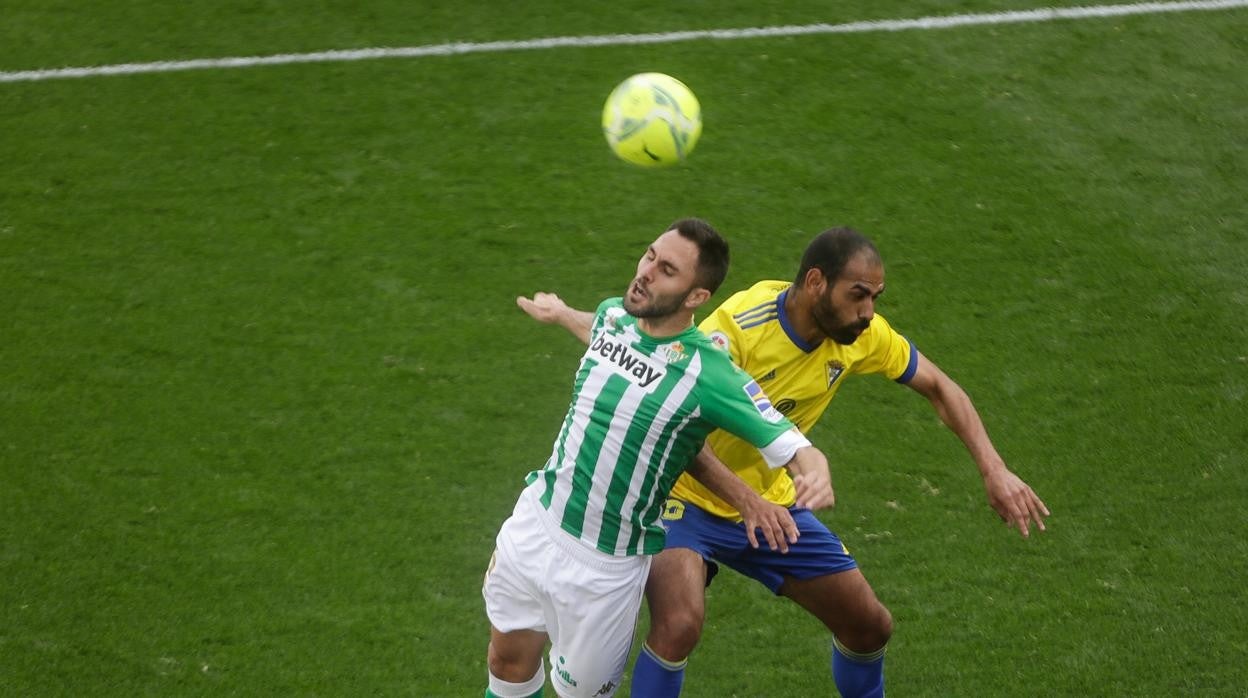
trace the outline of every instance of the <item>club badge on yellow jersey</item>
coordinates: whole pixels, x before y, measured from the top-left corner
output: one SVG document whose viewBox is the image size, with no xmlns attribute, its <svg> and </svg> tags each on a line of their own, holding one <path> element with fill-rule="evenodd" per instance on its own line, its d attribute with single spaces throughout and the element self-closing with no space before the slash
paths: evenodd
<svg viewBox="0 0 1248 698">
<path fill-rule="evenodd" d="M 827 373 L 827 384 L 829 388 L 834 384 L 844 371 L 845 367 L 843 363 L 837 360 L 831 360 L 826 363 Z"/>
</svg>

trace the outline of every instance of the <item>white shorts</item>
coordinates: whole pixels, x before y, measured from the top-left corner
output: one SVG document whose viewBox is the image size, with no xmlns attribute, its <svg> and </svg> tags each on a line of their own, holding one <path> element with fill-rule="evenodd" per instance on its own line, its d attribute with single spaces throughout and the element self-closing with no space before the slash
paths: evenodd
<svg viewBox="0 0 1248 698">
<path fill-rule="evenodd" d="M 482 591 L 489 620 L 502 633 L 523 629 L 546 632 L 551 641 L 550 660 L 552 684 L 559 695 L 568 698 L 601 698 L 613 695 L 625 670 L 651 560 L 650 556 L 615 557 L 591 548 L 562 530 L 541 505 L 532 489 L 525 490 L 496 538 L 496 548 Z"/>
</svg>

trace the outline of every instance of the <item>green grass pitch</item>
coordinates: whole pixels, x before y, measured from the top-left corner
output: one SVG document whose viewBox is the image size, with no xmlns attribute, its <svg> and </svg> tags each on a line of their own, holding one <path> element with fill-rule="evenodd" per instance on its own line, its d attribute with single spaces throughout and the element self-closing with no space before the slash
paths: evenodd
<svg viewBox="0 0 1248 698">
<path fill-rule="evenodd" d="M 673 218 L 702 215 L 730 238 L 735 261 L 719 299 L 759 278 L 791 278 L 804 242 L 830 225 L 854 225 L 877 240 L 889 272 L 880 312 L 970 392 L 1004 458 L 1051 507 L 1050 531 L 1024 542 L 992 516 L 970 459 L 918 396 L 876 378 L 850 382 L 812 436 L 832 459 L 839 506 L 821 517 L 844 538 L 898 623 L 886 670 L 890 694 L 901 696 L 1242 695 L 1248 688 L 1248 400 L 1248 8 L 925 30 L 537 50 L 0 83 L 0 696 L 480 696 L 488 631 L 478 587 L 497 531 L 529 471 L 543 463 L 564 410 L 579 347 L 562 331 L 536 325 L 514 307 L 514 296 L 548 289 L 583 307 L 623 291 L 642 247 Z M 541 37 L 828 23 L 1032 9 L 1053 4 L 1004 0 L 829 2 L 631 2 L 590 10 L 566 3 L 295 3 L 6 0 L 0 23 L 0 71 Z M 689 697 L 832 695 L 826 631 L 796 608 L 730 573 L 710 589 L 707 630 L 687 674 Z M 688 163 L 647 172 L 612 158 L 598 128 L 603 98 L 624 76 L 654 69 L 680 77 L 702 100 L 706 131 Z"/>
</svg>

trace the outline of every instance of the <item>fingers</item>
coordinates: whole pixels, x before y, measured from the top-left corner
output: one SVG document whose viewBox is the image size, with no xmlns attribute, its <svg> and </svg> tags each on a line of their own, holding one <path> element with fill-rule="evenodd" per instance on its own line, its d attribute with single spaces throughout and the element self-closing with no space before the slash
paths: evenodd
<svg viewBox="0 0 1248 698">
<path fill-rule="evenodd" d="M 807 499 L 798 502 L 798 506 L 814 510 L 829 508 L 835 506 L 835 496 L 829 488 L 828 490 L 814 493 Z"/>
<path fill-rule="evenodd" d="M 759 546 L 756 534 L 756 527 L 748 520 L 746 520 L 745 525 L 747 539 L 752 549 L 757 549 Z M 768 541 L 770 544 L 770 540 L 768 537 Z"/>
<path fill-rule="evenodd" d="M 1024 538 L 1029 538 L 1032 524 L 1040 531 L 1047 531 L 1043 518 L 1049 516 L 1050 512 L 1041 500 L 1027 487 L 1009 498 L 998 507 L 998 513 L 1007 524 L 1017 529 Z"/>
<path fill-rule="evenodd" d="M 525 312 L 529 315 L 536 318 L 537 307 L 533 300 L 523 296 L 517 296 L 516 301 L 517 305 Z"/>
<path fill-rule="evenodd" d="M 782 528 L 774 517 L 767 520 L 763 529 L 764 536 L 768 544 L 773 550 L 777 550 L 782 553 L 787 553 L 789 549 L 789 542 L 783 534 Z"/>
<path fill-rule="evenodd" d="M 1018 530 L 1024 538 L 1029 538 L 1032 524 L 1040 531 L 1047 530 L 1044 520 L 1050 513 L 1047 507 L 1027 483 L 1008 471 L 1003 471 L 990 476 L 986 481 L 990 502 L 996 512 L 1007 525 Z"/>
<path fill-rule="evenodd" d="M 1041 514 L 1045 517 L 1049 516 L 1050 512 L 1047 507 L 1039 497 L 1033 493 L 1030 494 L 1034 505 L 1033 512 Z M 1043 529 L 1042 521 L 1037 516 L 1037 523 L 1041 525 L 1041 529 Z"/>
<path fill-rule="evenodd" d="M 796 501 L 798 506 L 804 506 L 804 501 L 809 498 L 810 490 L 811 486 L 809 480 L 805 474 L 799 474 L 792 477 L 794 483 L 796 495 Z"/>
<path fill-rule="evenodd" d="M 534 294 L 534 302 L 546 309 L 552 309 L 557 306 L 562 305 L 562 300 L 557 294 L 546 292 L 538 292 Z"/>
<path fill-rule="evenodd" d="M 770 548 L 783 553 L 788 553 L 788 543 L 782 538 L 778 538 L 770 527 L 762 527 L 764 538 Z"/>
<path fill-rule="evenodd" d="M 1017 529 L 1021 535 L 1025 538 L 1029 537 L 1030 532 L 1029 525 L 1029 519 L 1026 510 L 1014 498 L 1010 498 L 1000 503 L 996 508 L 998 514 L 1004 523 L 1013 528 Z"/>
<path fill-rule="evenodd" d="M 791 544 L 796 543 L 800 535 L 796 523 L 793 519 L 791 514 L 786 508 L 783 512 L 782 522 L 781 524 L 787 541 Z"/>
<path fill-rule="evenodd" d="M 1038 530 L 1043 531 L 1047 530 L 1043 519 L 1051 514 L 1041 499 L 1028 489 L 1027 507 L 1029 519 L 1034 522 Z"/>
<path fill-rule="evenodd" d="M 1025 514 L 1016 511 L 1013 515 L 1014 525 L 1018 528 L 1020 533 L 1024 538 L 1028 538 L 1030 534 L 1029 520 Z"/>
<path fill-rule="evenodd" d="M 796 524 L 787 508 L 779 505 L 768 504 L 764 511 L 757 513 L 743 513 L 743 523 L 746 530 L 746 535 L 751 547 L 755 549 L 759 548 L 757 531 L 761 530 L 763 538 L 771 549 L 784 553 L 789 552 L 789 545 L 797 541 L 799 534 Z"/>
<path fill-rule="evenodd" d="M 817 479 L 804 474 L 793 477 L 797 496 L 797 506 L 814 510 L 835 506 L 835 497 L 830 483 L 821 478 Z"/>
<path fill-rule="evenodd" d="M 542 322 L 551 322 L 556 316 L 556 309 L 562 301 L 556 294 L 544 292 L 536 292 L 531 299 L 523 296 L 518 296 L 515 301 L 519 307 L 532 317 Z"/>
</svg>

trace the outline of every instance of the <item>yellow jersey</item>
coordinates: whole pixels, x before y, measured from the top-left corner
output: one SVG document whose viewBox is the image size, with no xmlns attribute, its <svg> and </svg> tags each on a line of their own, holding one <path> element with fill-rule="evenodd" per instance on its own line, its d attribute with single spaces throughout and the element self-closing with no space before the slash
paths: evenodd
<svg viewBox="0 0 1248 698">
<path fill-rule="evenodd" d="M 783 307 L 790 282 L 763 281 L 730 297 L 698 326 L 716 345 L 730 353 L 734 362 L 758 381 L 773 405 L 805 434 L 814 425 L 849 374 L 881 374 L 902 383 L 909 382 L 917 368 L 918 353 L 907 339 L 895 331 L 881 315 L 876 314 L 868 327 L 852 345 L 842 345 L 830 340 L 811 346 L 795 333 Z M 722 430 L 715 430 L 706 441 L 725 464 L 766 499 L 786 507 L 795 503 L 794 483 L 785 468 L 769 468 L 756 447 Z M 687 474 L 681 474 L 669 496 L 694 504 L 719 517 L 739 519 L 739 512 Z"/>
</svg>

